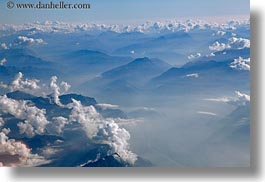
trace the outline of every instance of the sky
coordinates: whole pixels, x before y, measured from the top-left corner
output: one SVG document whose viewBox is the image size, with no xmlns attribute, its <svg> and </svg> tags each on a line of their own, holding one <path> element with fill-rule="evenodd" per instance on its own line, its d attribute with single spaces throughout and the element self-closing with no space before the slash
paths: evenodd
<svg viewBox="0 0 265 182">
<path fill-rule="evenodd" d="M 77 10 L 44 10 L 36 9 L 32 10 L 26 9 L 9 9 L 5 6 L 9 0 L 1 0 L 0 5 L 0 24 L 20 24 L 30 22 L 43 21 L 47 20 L 58 21 L 82 23 L 104 23 L 108 24 L 113 23 L 126 23 L 128 24 L 139 21 L 154 21 L 157 19 L 174 19 L 186 17 L 201 17 L 224 16 L 245 15 L 249 15 L 250 10 L 249 0 L 64 0 L 65 3 L 88 3 L 91 5 L 91 9 Z M 40 0 L 11 0 L 15 3 L 36 3 Z M 52 2 L 57 3 L 62 0 L 41 0 L 42 3 Z"/>
</svg>

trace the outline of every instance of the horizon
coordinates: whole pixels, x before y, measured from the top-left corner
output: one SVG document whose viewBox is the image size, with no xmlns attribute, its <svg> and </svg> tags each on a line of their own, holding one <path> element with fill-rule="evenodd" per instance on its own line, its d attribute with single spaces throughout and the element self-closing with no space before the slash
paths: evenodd
<svg viewBox="0 0 265 182">
<path fill-rule="evenodd" d="M 52 20 L 48 19 L 40 21 L 39 20 L 26 22 L 16 23 L 1 23 L 0 21 L 0 26 L 8 25 L 19 26 L 25 25 L 28 24 L 43 24 L 46 22 L 54 22 L 70 24 L 77 24 L 75 25 L 82 24 L 97 24 L 102 25 L 100 24 L 111 25 L 122 25 L 127 26 L 125 25 L 138 26 L 147 23 L 154 23 L 156 22 L 167 23 L 171 21 L 175 21 L 180 23 L 185 22 L 190 20 L 192 21 L 199 22 L 199 21 L 207 23 L 227 24 L 230 21 L 237 21 L 242 22 L 251 20 L 250 19 L 250 15 L 245 14 L 247 15 L 239 15 L 219 16 L 211 16 L 191 17 L 187 16 L 187 17 L 167 18 L 163 18 L 144 20 L 132 20 L 130 23 L 126 22 L 112 22 L 106 23 L 101 21 L 87 22 L 76 22 L 66 21 Z"/>
<path fill-rule="evenodd" d="M 182 19 L 188 17 L 192 17 L 196 18 L 201 17 L 226 17 L 245 16 L 249 15 L 250 9 L 249 0 L 236 0 L 232 1 L 224 0 L 222 2 L 207 0 L 198 3 L 198 0 L 192 0 L 185 2 L 181 1 L 167 0 L 162 3 L 157 0 L 152 1 L 148 0 L 143 1 L 137 0 L 132 2 L 116 0 L 112 1 L 103 0 L 101 1 L 89 0 L 91 1 L 83 0 L 74 1 L 72 0 L 65 0 L 64 3 L 89 3 L 92 7 L 89 9 L 72 10 L 64 9 L 65 10 L 57 9 L 48 10 L 46 9 L 15 9 L 17 8 L 9 9 L 7 7 L 6 2 L 0 2 L 0 8 L 5 15 L 5 19 L 0 20 L 0 24 L 22 24 L 30 22 L 43 21 L 47 20 L 54 21 L 88 23 L 120 24 L 133 24 L 137 22 L 142 22 L 159 20 L 162 16 L 165 19 Z M 29 0 L 25 0 L 18 3 L 37 3 L 36 1 Z M 51 1 L 43 0 L 42 3 L 52 2 L 57 3 L 61 1 Z M 136 9 L 138 13 L 134 13 Z M 19 2 L 14 1 L 15 4 Z"/>
</svg>

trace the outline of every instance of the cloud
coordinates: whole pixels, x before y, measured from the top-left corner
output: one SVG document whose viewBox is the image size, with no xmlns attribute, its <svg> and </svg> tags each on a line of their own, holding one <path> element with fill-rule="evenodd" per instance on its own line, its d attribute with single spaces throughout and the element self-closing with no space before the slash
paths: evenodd
<svg viewBox="0 0 265 182">
<path fill-rule="evenodd" d="M 226 49 L 230 48 L 230 46 L 225 44 L 226 43 L 220 43 L 218 41 L 214 42 L 211 46 L 210 44 L 209 48 L 212 52 L 213 51 L 222 51 Z"/>
<path fill-rule="evenodd" d="M 202 56 L 201 53 L 195 53 L 197 54 L 192 54 L 188 56 L 188 59 L 194 59 L 198 58 Z"/>
<path fill-rule="evenodd" d="M 11 92 L 19 90 L 20 91 L 31 94 L 37 96 L 46 96 L 51 95 L 52 97 L 53 102 L 57 104 L 58 105 L 63 106 L 60 102 L 59 96 L 62 94 L 66 93 L 71 87 L 67 82 L 62 81 L 59 86 L 57 83 L 57 79 L 59 79 L 55 76 L 52 76 L 50 80 L 49 86 L 48 86 L 44 84 L 40 85 L 40 81 L 36 79 L 31 79 L 25 78 L 24 80 L 24 76 L 23 73 L 19 72 L 15 77 L 13 81 L 9 84 L 8 85 L 2 82 L 0 82 L 0 87 L 10 90 Z"/>
<path fill-rule="evenodd" d="M 108 24 L 102 24 L 80 23 L 70 23 L 54 21 L 37 22 L 33 23 L 28 23 L 21 25 L 7 25 L 9 24 L 2 25 L 2 30 L 15 32 L 19 32 L 25 30 L 29 31 L 29 34 L 36 34 L 45 32 L 48 33 L 60 32 L 61 33 L 86 32 L 103 32 L 110 31 L 120 33 L 137 32 L 141 32 L 147 34 L 159 33 L 163 32 L 168 33 L 181 32 L 185 31 L 186 32 L 200 30 L 220 30 L 224 31 L 229 30 L 236 30 L 238 27 L 247 26 L 250 24 L 249 17 L 244 17 L 234 23 L 228 23 L 226 19 L 215 18 L 207 21 L 197 20 L 179 20 L 173 19 L 160 21 L 158 22 L 152 21 L 148 21 L 139 25 L 128 25 L 122 24 L 118 25 Z"/>
<path fill-rule="evenodd" d="M 217 102 L 222 102 L 226 103 L 230 101 L 230 99 L 225 97 L 221 98 L 216 98 L 206 99 L 204 100 Z"/>
<path fill-rule="evenodd" d="M 197 114 L 208 115 L 212 116 L 216 116 L 217 114 L 211 112 L 201 111 L 197 111 Z"/>
<path fill-rule="evenodd" d="M 7 135 L 10 130 L 8 129 L 3 129 L 0 133 L 0 166 L 35 166 L 49 162 L 50 161 L 47 161 L 42 157 L 36 154 L 32 154 L 30 149 L 23 143 L 15 140 L 13 139 L 9 139 Z"/>
<path fill-rule="evenodd" d="M 250 71 L 250 58 L 245 59 L 241 57 L 240 57 L 236 59 L 234 59 L 234 60 L 230 65 L 230 66 L 232 69 L 241 70 Z"/>
<path fill-rule="evenodd" d="M 38 39 L 30 38 L 23 36 L 18 36 L 17 41 L 18 44 L 23 45 L 31 45 L 38 44 L 42 44 L 44 43 L 43 39 Z"/>
<path fill-rule="evenodd" d="M 193 74 L 188 74 L 184 77 L 198 78 L 199 76 L 199 74 L 197 73 L 191 73 Z"/>
<path fill-rule="evenodd" d="M 60 106 L 63 106 L 63 104 L 61 104 L 59 97 L 62 94 L 66 92 L 70 89 L 71 85 L 70 85 L 67 83 L 63 81 L 60 83 L 60 87 L 57 83 L 57 79 L 59 79 L 55 76 L 52 76 L 50 80 L 49 89 L 51 90 L 51 94 L 54 102 L 55 103 Z"/>
<path fill-rule="evenodd" d="M 0 82 L 0 88 L 7 89 L 8 89 L 8 85 L 2 82 Z"/>
<path fill-rule="evenodd" d="M 2 118 L 0 114 L 0 128 L 4 126 L 5 122 L 3 118 Z"/>
<path fill-rule="evenodd" d="M 244 94 L 238 91 L 235 91 L 235 97 L 227 97 L 219 98 L 209 99 L 205 99 L 205 100 L 217 102 L 221 102 L 226 103 L 237 106 L 243 106 L 249 103 L 250 101 L 250 96 L 246 94 Z"/>
<path fill-rule="evenodd" d="M 28 93 L 32 94 L 39 93 L 40 91 L 40 86 L 38 85 L 39 81 L 40 80 L 34 79 L 23 79 L 23 75 L 20 71 L 15 77 L 15 78 L 11 83 L 9 87 L 10 91 L 12 92 L 18 90 Z"/>
<path fill-rule="evenodd" d="M 232 49 L 239 49 L 250 48 L 250 41 L 249 39 L 239 38 L 233 37 L 229 39 L 229 45 L 231 48 Z"/>
<path fill-rule="evenodd" d="M 4 50 L 8 49 L 8 45 L 7 47 L 6 43 L 1 43 L 0 47 L 2 48 L 0 49 L 6 49 Z"/>
<path fill-rule="evenodd" d="M 72 107 L 72 111 L 70 117 L 70 121 L 75 121 L 79 123 L 83 126 L 83 130 L 86 132 L 89 139 L 96 143 L 107 144 L 111 147 L 111 151 L 109 151 L 109 154 L 118 153 L 124 161 L 128 162 L 133 164 L 137 159 L 137 156 L 129 150 L 129 143 L 130 135 L 128 131 L 123 128 L 120 128 L 113 118 L 104 119 L 96 110 L 93 106 L 85 106 L 87 107 L 82 106 L 81 102 L 77 101 L 73 99 Z"/>
<path fill-rule="evenodd" d="M 238 50 L 246 48 L 250 48 L 250 40 L 248 39 L 232 37 L 233 38 L 228 39 L 228 42 L 226 43 L 221 43 L 217 41 L 213 43 L 213 44 L 209 46 L 209 49 L 212 51 L 222 51 L 226 49 L 236 49 Z"/>
<path fill-rule="evenodd" d="M 115 123 L 116 123 L 120 126 L 130 126 L 128 125 L 133 126 L 139 123 L 141 123 L 144 121 L 141 119 L 127 119 L 119 118 L 115 118 Z"/>
<path fill-rule="evenodd" d="M 236 98 L 231 100 L 230 103 L 236 105 L 240 106 L 245 105 L 250 102 L 250 96 L 246 94 L 244 94 L 238 91 L 236 91 L 235 94 L 236 94 Z"/>
<path fill-rule="evenodd" d="M 79 123 L 87 134 L 88 137 L 92 142 L 100 144 L 108 144 L 111 148 L 108 154 L 118 153 L 124 161 L 128 162 L 133 164 L 137 159 L 137 155 L 129 150 L 129 143 L 130 135 L 128 131 L 119 127 L 118 122 L 123 124 L 130 121 L 119 119 L 111 119 L 113 118 L 104 119 L 96 110 L 93 106 L 84 107 L 80 102 L 75 100 L 67 107 L 72 110 L 71 115 L 67 118 L 61 116 L 52 118 L 49 122 L 46 117 L 46 110 L 37 108 L 29 101 L 20 100 L 19 101 L 9 98 L 5 95 L 0 96 L 0 113 L 13 115 L 16 118 L 22 121 L 17 124 L 20 134 L 23 134 L 27 137 L 31 138 L 37 134 L 39 135 L 47 133 L 52 133 L 61 134 L 67 124 L 74 121 Z M 19 73 L 9 86 L 13 90 L 20 89 L 29 92 L 33 92 L 30 90 L 43 89 L 37 84 L 40 83 L 36 80 L 23 79 L 23 74 Z M 62 92 L 66 92 L 71 86 L 65 82 L 61 82 L 60 86 L 57 83 L 57 77 L 53 76 L 47 89 L 51 94 L 55 104 L 60 104 L 59 96 Z M 98 106 L 105 108 L 118 108 L 118 106 L 109 104 L 99 104 Z M 52 151 L 47 149 L 42 153 L 46 156 L 52 155 Z M 38 163 L 38 158 L 33 157 L 32 164 Z M 1 161 L 1 165 L 10 165 L 5 161 Z M 5 122 L 1 117 L 1 123 Z M 15 163 L 19 163 L 18 157 Z M 44 160 L 41 157 L 40 160 Z"/>
<path fill-rule="evenodd" d="M 62 89 L 62 94 L 67 92 L 71 87 L 71 85 L 66 82 L 62 81 L 60 84 L 61 88 L 62 87 L 61 91 Z"/>
<path fill-rule="evenodd" d="M 100 103 L 96 105 L 98 106 L 102 109 L 104 110 L 107 109 L 117 109 L 120 107 L 118 105 L 114 105 L 105 103 Z"/>
<path fill-rule="evenodd" d="M 59 95 L 60 97 L 60 88 L 57 84 L 57 78 L 56 76 L 52 76 L 50 80 L 50 82 L 49 86 L 52 91 L 52 94 L 54 102 L 55 103 L 58 105 L 62 105 L 60 102 Z"/>
<path fill-rule="evenodd" d="M 57 153 L 63 149 L 60 149 L 58 148 L 47 146 L 42 149 L 41 150 L 41 155 L 45 157 L 45 158 L 49 158 L 56 154 Z"/>
<path fill-rule="evenodd" d="M 67 118 L 65 118 L 61 116 L 57 117 L 53 117 L 52 119 L 52 122 L 50 124 L 50 129 L 51 133 L 55 133 L 53 132 L 60 134 L 62 133 L 65 125 L 69 123 Z"/>
<path fill-rule="evenodd" d="M 6 58 L 2 58 L 4 59 L 0 60 L 0 66 L 2 66 L 7 62 Z"/>
<path fill-rule="evenodd" d="M 18 123 L 18 126 L 21 134 L 25 134 L 28 137 L 32 137 L 36 135 L 37 134 L 42 134 L 45 132 L 46 126 L 49 122 L 46 118 L 45 113 L 46 115 L 46 111 L 43 109 L 38 109 L 38 108 L 34 106 L 30 106 L 30 103 L 26 101 L 19 101 L 12 99 L 8 98 L 5 94 L 4 96 L 0 96 L 0 112 L 4 113 L 5 114 L 10 114 L 14 116 L 15 118 L 20 119 L 25 121 L 23 122 Z"/>
<path fill-rule="evenodd" d="M 211 53 L 206 55 L 206 57 L 214 57 L 215 55 L 213 52 Z"/>
<path fill-rule="evenodd" d="M 213 36 L 223 36 L 227 33 L 226 32 L 218 30 L 216 33 L 213 33 Z"/>
</svg>

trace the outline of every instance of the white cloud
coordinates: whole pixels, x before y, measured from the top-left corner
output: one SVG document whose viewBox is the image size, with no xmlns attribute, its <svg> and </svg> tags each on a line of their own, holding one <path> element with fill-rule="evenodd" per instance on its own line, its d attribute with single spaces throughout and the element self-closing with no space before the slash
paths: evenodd
<svg viewBox="0 0 265 182">
<path fill-rule="evenodd" d="M 52 118 L 52 122 L 50 124 L 51 132 L 54 133 L 54 132 L 60 134 L 62 133 L 65 125 L 69 123 L 67 118 L 65 118 L 61 116 L 59 117 L 54 117 Z"/>
<path fill-rule="evenodd" d="M 210 50 L 213 51 L 222 51 L 226 49 L 230 48 L 230 46 L 225 44 L 226 43 L 220 43 L 217 41 L 215 42 L 210 46 L 209 47 Z"/>
<path fill-rule="evenodd" d="M 71 85 L 66 82 L 62 81 L 60 84 L 61 88 L 62 87 L 61 91 L 62 89 L 62 93 L 60 94 L 66 93 L 71 87 Z"/>
<path fill-rule="evenodd" d="M 85 106 L 87 107 L 82 106 L 81 102 L 77 101 L 73 99 L 72 110 L 70 117 L 70 121 L 75 121 L 81 124 L 89 139 L 90 139 L 96 143 L 108 144 L 111 148 L 110 154 L 114 153 L 118 153 L 124 161 L 128 162 L 133 164 L 137 158 L 136 154 L 132 153 L 129 149 L 129 143 L 130 135 L 128 131 L 123 128 L 120 128 L 113 118 L 105 119 L 99 114 L 93 106 Z"/>
<path fill-rule="evenodd" d="M 0 47 L 3 49 L 8 49 L 8 45 L 7 47 L 6 43 L 1 43 Z"/>
<path fill-rule="evenodd" d="M 250 102 L 250 96 L 246 94 L 244 94 L 238 91 L 235 91 L 235 97 L 227 97 L 219 98 L 209 99 L 205 99 L 205 100 L 217 102 L 222 102 L 227 103 L 233 105 L 239 106 L 243 106 Z"/>
<path fill-rule="evenodd" d="M 191 73 L 193 74 L 188 74 L 184 77 L 198 78 L 199 76 L 199 74 L 197 73 Z"/>
<path fill-rule="evenodd" d="M 2 118 L 0 114 L 0 128 L 4 126 L 5 122 L 3 118 Z"/>
<path fill-rule="evenodd" d="M 7 89 L 8 89 L 8 85 L 2 82 L 0 82 L 0 88 Z"/>
<path fill-rule="evenodd" d="M 4 59 L 0 60 L 0 66 L 2 66 L 7 62 L 6 58 L 2 58 Z"/>
<path fill-rule="evenodd" d="M 59 98 L 60 94 L 60 88 L 57 84 L 57 78 L 56 76 L 52 76 L 50 82 L 49 86 L 52 91 L 52 95 L 54 100 L 54 103 L 58 104 L 56 105 L 61 105 Z"/>
<path fill-rule="evenodd" d="M 215 55 L 213 52 L 211 53 L 206 55 L 206 57 L 214 57 Z"/>
<path fill-rule="evenodd" d="M 213 43 L 213 44 L 209 46 L 209 49 L 212 51 L 222 51 L 226 49 L 236 49 L 238 50 L 246 48 L 250 48 L 250 40 L 248 39 L 232 37 L 233 38 L 228 39 L 228 42 L 226 43 L 221 43 L 217 41 Z"/>
<path fill-rule="evenodd" d="M 217 102 L 222 102 L 226 103 L 230 101 L 230 99 L 226 97 L 222 97 L 224 98 L 214 98 L 206 99 L 204 100 Z"/>
<path fill-rule="evenodd" d="M 40 86 L 38 85 L 39 81 L 40 80 L 34 79 L 23 79 L 23 75 L 20 71 L 16 76 L 14 80 L 11 83 L 9 87 L 10 91 L 14 91 L 19 90 L 27 93 L 34 94 L 40 92 Z"/>
<path fill-rule="evenodd" d="M 212 35 L 217 36 L 224 36 L 226 33 L 227 32 L 218 30 L 217 32 Z"/>
<path fill-rule="evenodd" d="M 46 97 L 47 95 L 51 95 L 52 97 L 53 102 L 60 106 L 63 106 L 60 102 L 59 97 L 60 95 L 65 93 L 70 89 L 71 85 L 70 85 L 66 82 L 62 81 L 59 86 L 57 83 L 57 78 L 56 76 L 52 76 L 50 80 L 49 86 L 48 86 L 44 84 L 40 84 L 40 81 L 36 79 L 31 79 L 25 78 L 24 80 L 24 76 L 23 73 L 19 72 L 15 77 L 13 81 L 9 84 L 8 85 L 2 82 L 0 82 L 0 87 L 10 90 L 12 92 L 18 90 L 27 93 L 37 96 L 41 96 Z"/>
<path fill-rule="evenodd" d="M 75 32 L 81 32 L 85 31 L 94 33 L 95 32 L 100 32 L 111 31 L 120 33 L 135 32 L 141 32 L 147 34 L 149 33 L 174 32 L 184 31 L 187 32 L 195 30 L 205 30 L 209 29 L 218 31 L 235 30 L 239 27 L 249 25 L 249 17 L 244 17 L 232 24 L 226 21 L 228 19 L 218 18 L 212 18 L 203 20 L 171 19 L 165 20 L 158 22 L 152 21 L 148 21 L 140 25 L 129 25 L 121 24 L 117 25 L 109 24 L 103 24 L 81 23 L 70 23 L 54 21 L 29 23 L 21 25 L 3 25 L 0 29 L 7 32 L 11 30 L 16 32 L 26 30 L 31 32 L 28 33 L 32 35 L 35 34 L 45 32 L 53 33 L 56 32 L 66 33 Z"/>
<path fill-rule="evenodd" d="M 45 157 L 45 158 L 49 158 L 54 155 L 58 152 L 62 150 L 62 149 L 57 148 L 48 146 L 44 147 L 41 151 L 41 155 Z"/>
<path fill-rule="evenodd" d="M 246 94 L 244 94 L 238 91 L 235 92 L 236 96 L 236 99 L 232 100 L 231 99 L 231 103 L 237 105 L 242 106 L 240 105 L 245 105 L 250 102 L 250 96 Z"/>
<path fill-rule="evenodd" d="M 195 53 L 197 54 L 192 54 L 188 56 L 188 59 L 195 59 L 201 57 L 201 53 Z"/>
<path fill-rule="evenodd" d="M 23 45 L 29 45 L 38 44 L 42 44 L 44 43 L 43 39 L 38 39 L 30 38 L 23 36 L 18 36 L 17 41 L 18 44 Z"/>
<path fill-rule="evenodd" d="M 11 139 L 8 138 L 6 133 L 11 131 L 8 129 L 0 131 L 0 162 L 1 166 L 35 166 L 49 162 L 42 157 L 36 154 L 32 154 L 30 150 L 24 143 Z"/>
<path fill-rule="evenodd" d="M 203 111 L 197 111 L 197 114 L 208 115 L 212 116 L 216 116 L 218 114 L 215 113 Z"/>
<path fill-rule="evenodd" d="M 116 123 L 120 126 L 134 126 L 139 123 L 143 122 L 143 120 L 141 119 L 127 119 L 119 118 L 115 118 L 115 123 Z"/>
<path fill-rule="evenodd" d="M 68 91 L 69 90 L 71 86 L 67 83 L 63 81 L 60 83 L 60 87 L 57 83 L 57 79 L 59 79 L 55 76 L 52 76 L 50 80 L 49 87 L 49 89 L 51 93 L 54 103 L 55 103 L 60 106 L 63 106 L 60 101 L 59 96 L 64 93 Z"/>
<path fill-rule="evenodd" d="M 11 114 L 12 115 L 18 119 L 24 120 L 24 122 L 17 123 L 21 134 L 25 134 L 28 137 L 32 137 L 36 134 L 42 134 L 45 132 L 46 126 L 49 122 L 46 118 L 45 113 L 46 115 L 46 111 L 42 109 L 38 109 L 38 108 L 34 106 L 30 106 L 30 103 L 25 101 L 17 101 L 13 99 L 8 98 L 5 94 L 4 96 L 0 96 L 0 112 L 7 114 Z"/>
<path fill-rule="evenodd" d="M 114 105 L 105 103 L 100 103 L 96 105 L 105 110 L 106 109 L 117 109 L 120 107 L 118 105 Z"/>
<path fill-rule="evenodd" d="M 233 37 L 229 39 L 229 44 L 232 50 L 233 49 L 239 49 L 250 48 L 250 41 L 249 39 L 239 38 Z"/>
<path fill-rule="evenodd" d="M 250 58 L 245 59 L 241 57 L 240 57 L 236 59 L 234 59 L 234 60 L 230 65 L 230 66 L 232 69 L 241 70 L 250 71 Z"/>
</svg>

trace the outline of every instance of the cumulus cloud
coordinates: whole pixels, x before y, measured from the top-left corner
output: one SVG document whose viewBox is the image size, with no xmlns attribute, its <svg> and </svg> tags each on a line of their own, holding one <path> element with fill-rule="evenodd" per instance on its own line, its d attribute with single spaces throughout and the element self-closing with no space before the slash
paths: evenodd
<svg viewBox="0 0 265 182">
<path fill-rule="evenodd" d="M 52 91 L 52 97 L 53 95 L 54 103 L 55 103 L 59 105 L 61 105 L 59 97 L 60 95 L 60 88 L 57 84 L 57 78 L 58 77 L 55 76 L 51 77 L 51 78 L 49 86 Z"/>
<path fill-rule="evenodd" d="M 13 81 L 9 84 L 6 84 L 2 82 L 0 82 L 0 87 L 10 90 L 12 92 L 17 90 L 34 95 L 39 96 L 45 96 L 49 95 L 52 96 L 52 101 L 58 105 L 63 106 L 60 102 L 59 97 L 60 95 L 65 93 L 70 89 L 71 85 L 70 85 L 66 82 L 62 81 L 59 86 L 57 83 L 57 79 L 59 79 L 55 76 L 52 76 L 50 80 L 49 87 L 44 84 L 41 85 L 39 80 L 35 79 L 31 79 L 25 78 L 24 77 L 23 73 L 19 72 L 15 77 Z"/>
<path fill-rule="evenodd" d="M 188 74 L 184 77 L 198 78 L 199 76 L 199 74 L 197 73 L 191 73 L 193 74 Z"/>
<path fill-rule="evenodd" d="M 23 36 L 18 36 L 17 41 L 18 44 L 23 45 L 31 45 L 38 44 L 42 44 L 44 43 L 43 39 L 36 39 Z"/>
<path fill-rule="evenodd" d="M 219 98 L 209 99 L 205 99 L 205 100 L 217 102 L 222 102 L 237 106 L 243 106 L 249 103 L 250 101 L 250 96 L 246 94 L 244 94 L 238 91 L 235 91 L 235 97 L 227 97 Z"/>
<path fill-rule="evenodd" d="M 219 31 L 221 30 L 218 31 L 212 35 L 221 36 L 223 36 L 227 33 L 224 31 Z"/>
<path fill-rule="evenodd" d="M 0 60 L 0 66 L 2 66 L 7 62 L 6 58 L 2 58 L 4 59 Z"/>
<path fill-rule="evenodd" d="M 4 113 L 5 114 L 10 114 L 12 115 L 18 119 L 24 120 L 24 122 L 17 123 L 21 134 L 25 134 L 28 137 L 32 137 L 36 135 L 37 134 L 42 134 L 45 132 L 46 126 L 49 122 L 46 118 L 45 113 L 46 115 L 46 111 L 44 109 L 40 109 L 34 106 L 30 106 L 30 103 L 26 101 L 19 101 L 12 99 L 8 98 L 5 94 L 4 96 L 0 96 L 0 112 Z"/>
<path fill-rule="evenodd" d="M 65 118 L 61 116 L 57 117 L 53 117 L 52 119 L 52 122 L 50 124 L 50 129 L 51 133 L 55 133 L 53 132 L 60 134 L 62 133 L 65 126 L 65 125 L 69 123 L 67 118 Z"/>
<path fill-rule="evenodd" d="M 250 102 L 250 96 L 246 94 L 244 94 L 238 91 L 236 91 L 235 94 L 236 94 L 236 98 L 230 101 L 231 104 L 238 105 L 238 106 L 245 105 Z"/>
<path fill-rule="evenodd" d="M 14 80 L 11 83 L 9 87 L 10 91 L 14 91 L 19 90 L 28 93 L 33 94 L 40 91 L 40 86 L 38 85 L 39 81 L 40 80 L 34 79 L 25 79 L 24 80 L 23 75 L 20 71 L 16 76 Z"/>
<path fill-rule="evenodd" d="M 226 43 L 220 43 L 217 41 L 215 42 L 211 45 L 209 47 L 210 50 L 213 51 L 220 51 L 230 48 L 230 46 L 225 44 Z"/>
<path fill-rule="evenodd" d="M 209 46 L 209 49 L 212 51 L 222 51 L 226 49 L 238 49 L 238 50 L 246 48 L 250 48 L 250 40 L 248 39 L 232 37 L 233 38 L 228 39 L 228 42 L 226 43 L 221 43 L 217 41 L 213 43 L 213 44 Z"/>
<path fill-rule="evenodd" d="M 63 106 L 60 101 L 59 96 L 64 93 L 68 91 L 69 90 L 71 86 L 67 83 L 63 81 L 60 83 L 60 87 L 57 83 L 57 79 L 59 79 L 55 76 L 52 76 L 50 80 L 49 89 L 50 87 L 52 98 L 53 98 L 53 102 L 60 106 Z"/>
<path fill-rule="evenodd" d="M 1 166 L 35 166 L 49 162 L 42 157 L 36 154 L 32 154 L 31 151 L 24 143 L 11 139 L 8 138 L 7 133 L 11 131 L 8 129 L 2 130 L 0 133 L 0 162 Z"/>
<path fill-rule="evenodd" d="M 213 52 L 211 53 L 206 55 L 206 57 L 214 57 L 215 55 Z"/>
<path fill-rule="evenodd" d="M 239 49 L 250 48 L 250 41 L 249 39 L 239 38 L 233 37 L 229 39 L 229 45 L 231 48 L 232 49 Z"/>
<path fill-rule="evenodd" d="M 0 128 L 4 126 L 5 122 L 3 118 L 2 118 L 0 114 Z"/>
<path fill-rule="evenodd" d="M 67 92 L 71 87 L 71 85 L 66 82 L 62 81 L 60 84 L 62 88 L 61 91 L 62 89 L 62 94 Z"/>
<path fill-rule="evenodd" d="M 95 142 L 95 143 L 108 144 L 111 148 L 110 154 L 114 153 L 118 153 L 124 161 L 128 162 L 133 164 L 137 159 L 137 156 L 129 150 L 129 143 L 130 135 L 128 131 L 123 128 L 120 128 L 118 124 L 111 118 L 105 119 L 99 114 L 93 106 L 82 106 L 81 102 L 77 101 L 73 99 L 72 107 L 72 111 L 70 116 L 70 120 L 80 123 L 83 127 L 84 130 L 87 134 L 88 138 Z"/>
<path fill-rule="evenodd" d="M 195 59 L 201 57 L 201 53 L 195 53 L 197 54 L 192 54 L 188 56 L 188 59 Z"/>
<path fill-rule="evenodd" d="M 234 59 L 234 60 L 230 65 L 230 66 L 232 69 L 241 70 L 250 71 L 250 58 L 245 59 L 241 57 L 240 57 L 236 59 Z"/>
<path fill-rule="evenodd" d="M 20 133 L 30 138 L 37 134 L 54 133 L 60 134 L 63 132 L 65 125 L 74 121 L 79 123 L 87 134 L 88 137 L 92 142 L 100 144 L 108 144 L 111 148 L 108 154 L 118 153 L 124 161 L 128 162 L 133 164 L 137 159 L 137 155 L 129 150 L 129 143 L 130 135 L 128 131 L 119 127 L 118 123 L 129 122 L 121 119 L 111 119 L 113 118 L 104 119 L 96 110 L 93 106 L 83 106 L 80 102 L 73 99 L 73 102 L 67 106 L 71 110 L 71 115 L 67 118 L 61 116 L 52 118 L 49 122 L 46 117 L 46 110 L 37 108 L 29 101 L 20 100 L 19 101 L 9 98 L 5 95 L 0 96 L 0 114 L 10 114 L 22 121 L 17 124 Z M 15 90 L 24 90 L 28 89 L 27 91 L 39 89 L 38 81 L 36 80 L 23 79 L 23 74 L 19 73 L 13 81 L 7 86 Z M 51 78 L 48 91 L 52 92 L 51 95 L 56 104 L 60 105 L 59 95 L 69 89 L 70 85 L 65 82 L 61 82 L 61 84 L 57 84 L 57 77 L 55 76 Z M 32 165 L 44 160 L 41 157 L 30 154 L 30 150 L 26 148 L 23 149 L 28 152 L 26 157 L 27 165 Z M 0 161 L 2 165 L 11 165 L 21 163 L 19 155 L 16 154 L 17 158 L 12 164 L 8 161 Z M 98 106 L 105 108 L 118 108 L 118 106 L 109 104 L 99 104 Z M 6 135 L 9 131 L 7 130 L 2 130 L 2 141 L 9 141 Z M 48 149 L 43 152 L 44 156 L 50 156 L 55 151 Z M 4 121 L 0 116 L 1 126 L 4 126 Z M 33 157 L 29 164 L 29 156 Z M 22 147 L 26 146 L 21 143 Z"/>
</svg>

